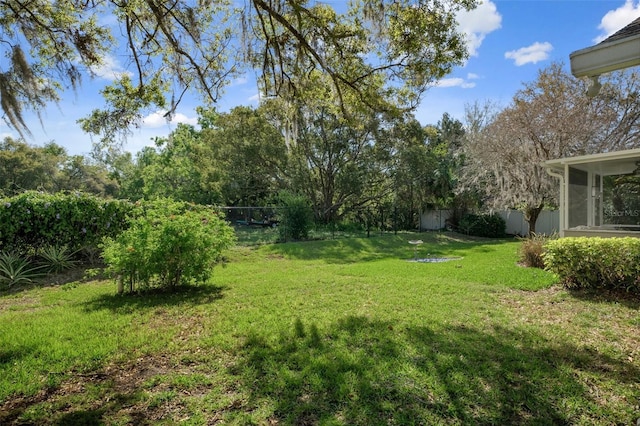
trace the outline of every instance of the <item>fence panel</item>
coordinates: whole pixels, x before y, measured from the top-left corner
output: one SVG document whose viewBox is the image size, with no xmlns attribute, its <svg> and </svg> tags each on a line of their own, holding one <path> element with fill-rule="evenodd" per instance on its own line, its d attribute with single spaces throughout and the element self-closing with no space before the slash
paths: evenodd
<svg viewBox="0 0 640 426">
<path fill-rule="evenodd" d="M 446 228 L 446 221 L 451 215 L 451 210 L 432 210 L 423 212 L 420 219 L 420 230 L 438 230 Z"/>
<path fill-rule="evenodd" d="M 521 211 L 515 210 L 505 210 L 495 212 L 505 220 L 507 234 L 518 235 L 526 235 L 528 232 L 528 226 Z M 446 228 L 446 222 L 452 212 L 448 210 L 430 210 L 422 213 L 421 218 L 421 230 L 440 230 Z M 536 233 L 548 235 L 559 232 L 559 211 L 555 210 L 553 211 L 543 210 L 536 223 Z"/>
</svg>

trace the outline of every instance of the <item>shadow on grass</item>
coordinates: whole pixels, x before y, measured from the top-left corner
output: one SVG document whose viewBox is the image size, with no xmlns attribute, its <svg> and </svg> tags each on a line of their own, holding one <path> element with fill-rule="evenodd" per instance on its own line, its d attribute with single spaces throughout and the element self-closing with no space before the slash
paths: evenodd
<svg viewBox="0 0 640 426">
<path fill-rule="evenodd" d="M 250 395 L 249 403 L 258 406 L 263 404 L 275 407 L 273 420 L 287 424 L 340 424 L 363 425 L 388 424 L 572 424 L 579 418 L 589 423 L 589 417 L 608 423 L 629 424 L 632 418 L 621 418 L 618 411 L 605 420 L 593 393 L 576 379 L 576 370 L 582 370 L 602 378 L 633 386 L 640 372 L 633 366 L 595 351 L 590 351 L 568 344 L 553 343 L 530 331 L 496 328 L 487 332 L 471 327 L 451 326 L 436 330 L 428 327 L 397 328 L 391 323 L 360 317 L 347 317 L 326 330 L 320 330 L 313 324 L 305 325 L 299 320 L 290 332 L 284 333 L 275 341 L 258 335 L 250 336 L 240 350 L 240 362 L 231 369 Z"/>
<path fill-rule="evenodd" d="M 453 255 L 464 256 L 466 251 L 470 250 L 487 253 L 495 250 L 492 246 L 504 243 L 504 239 L 497 240 L 481 239 L 466 239 L 458 235 L 453 239 L 446 234 L 426 233 L 408 234 L 377 236 L 367 238 L 357 238 L 301 242 L 293 244 L 279 244 L 268 247 L 269 251 L 292 258 L 305 260 L 322 259 L 326 262 L 339 264 L 387 259 L 414 259 L 416 246 L 409 244 L 409 240 L 421 239 L 425 242 L 418 247 L 418 257 L 439 257 Z"/>
<path fill-rule="evenodd" d="M 188 306 L 211 303 L 222 298 L 226 287 L 222 287 L 209 285 L 201 285 L 199 286 L 180 286 L 170 290 L 156 290 L 137 293 L 113 294 L 104 294 L 87 301 L 83 303 L 84 309 L 88 311 L 108 309 L 114 312 L 131 312 L 143 308 L 152 308 L 160 306 L 177 306 L 184 305 Z"/>
<path fill-rule="evenodd" d="M 74 411 L 55 415 L 51 425 L 60 426 L 99 425 L 112 424 L 104 420 L 115 413 L 124 411 L 127 412 L 127 417 L 126 424 L 134 425 L 150 425 L 154 423 L 147 418 L 147 414 L 144 410 L 134 409 L 130 407 L 136 407 L 143 399 L 139 391 L 125 394 L 119 393 L 111 394 L 105 403 L 98 408 Z M 120 424 L 125 424 L 123 420 Z M 113 422 L 117 424 L 121 422 Z"/>
<path fill-rule="evenodd" d="M 640 310 L 640 294 L 631 291 L 603 289 L 568 289 L 570 294 L 577 299 L 594 303 L 617 303 L 631 309 Z"/>
<path fill-rule="evenodd" d="M 33 345 L 25 345 L 23 344 L 16 347 L 9 349 L 4 347 L 0 347 L 0 371 L 6 366 L 20 362 L 21 359 L 30 357 L 38 348 Z"/>
<path fill-rule="evenodd" d="M 60 426 L 95 425 L 110 424 L 104 419 L 116 413 L 126 410 L 130 421 L 126 424 L 134 424 L 139 425 L 150 424 L 143 410 L 134 408 L 143 399 L 142 392 L 134 391 L 122 393 L 108 387 L 103 390 L 105 399 L 99 407 L 93 408 L 74 409 L 64 412 L 51 412 L 49 416 L 31 422 L 23 417 L 27 411 L 34 409 L 38 412 L 46 412 L 47 409 L 51 409 L 53 404 L 49 401 L 53 398 L 65 398 L 54 389 L 50 389 L 32 397 L 20 398 L 5 405 L 0 413 L 0 424 L 9 425 L 43 424 Z M 66 409 L 74 406 L 67 402 L 60 405 Z"/>
</svg>

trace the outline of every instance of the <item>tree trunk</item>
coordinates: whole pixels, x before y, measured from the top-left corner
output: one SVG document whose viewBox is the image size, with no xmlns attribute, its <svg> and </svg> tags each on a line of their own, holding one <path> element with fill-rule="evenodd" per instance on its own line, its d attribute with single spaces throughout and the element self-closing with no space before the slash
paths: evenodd
<svg viewBox="0 0 640 426">
<path fill-rule="evenodd" d="M 540 214 L 543 209 L 543 205 L 541 203 L 539 206 L 533 207 L 529 206 L 525 208 L 524 212 L 524 218 L 528 224 L 528 236 L 530 237 L 535 234 L 536 228 L 536 223 L 538 218 Z"/>
</svg>

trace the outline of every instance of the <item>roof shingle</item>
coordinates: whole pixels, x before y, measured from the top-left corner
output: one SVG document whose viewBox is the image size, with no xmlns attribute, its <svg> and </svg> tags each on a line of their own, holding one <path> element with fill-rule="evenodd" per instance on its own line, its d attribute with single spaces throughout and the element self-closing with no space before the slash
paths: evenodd
<svg viewBox="0 0 640 426">
<path fill-rule="evenodd" d="M 601 44 L 611 42 L 629 37 L 640 34 L 640 17 L 629 24 L 620 30 L 610 36 L 598 44 Z M 638 48 L 640 49 L 640 45 Z"/>
</svg>

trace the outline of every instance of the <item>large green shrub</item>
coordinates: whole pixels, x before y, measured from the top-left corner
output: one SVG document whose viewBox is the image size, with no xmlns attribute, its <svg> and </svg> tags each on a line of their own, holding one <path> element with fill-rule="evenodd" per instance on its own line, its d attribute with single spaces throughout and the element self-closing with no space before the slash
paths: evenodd
<svg viewBox="0 0 640 426">
<path fill-rule="evenodd" d="M 623 289 L 640 293 L 640 239 L 631 237 L 621 238 L 575 237 L 549 241 L 545 246 L 544 261 L 547 269 L 557 274 L 566 288 L 596 288 Z"/>
<path fill-rule="evenodd" d="M 284 208 L 281 210 L 279 228 L 280 238 L 285 241 L 290 240 L 303 240 L 308 238 L 309 232 L 313 224 L 313 213 L 309 201 L 306 197 L 285 192 L 279 195 L 280 201 Z"/>
<path fill-rule="evenodd" d="M 91 195 L 80 193 L 63 193 L 51 194 L 34 191 L 28 191 L 13 197 L 0 199 L 0 249 L 22 252 L 36 251 L 45 246 L 66 246 L 72 252 L 88 246 L 96 247 L 104 236 L 114 236 L 127 227 L 127 215 L 132 211 L 132 206 L 129 202 L 118 200 L 107 200 Z"/>
<path fill-rule="evenodd" d="M 233 230 L 218 213 L 206 207 L 165 200 L 159 200 L 153 202 L 140 204 L 129 228 L 116 237 L 105 239 L 103 246 L 103 257 L 108 267 L 107 270 L 131 291 L 155 287 L 170 288 L 185 284 L 193 284 L 206 281 L 212 273 L 213 266 L 221 259 L 222 251 L 233 245 L 235 238 Z"/>
<path fill-rule="evenodd" d="M 474 214 L 466 214 L 459 220 L 458 227 L 459 231 L 468 235 L 483 237 L 494 238 L 504 237 L 506 230 L 506 223 L 503 218 L 496 214 L 484 214 L 480 215 Z"/>
</svg>

